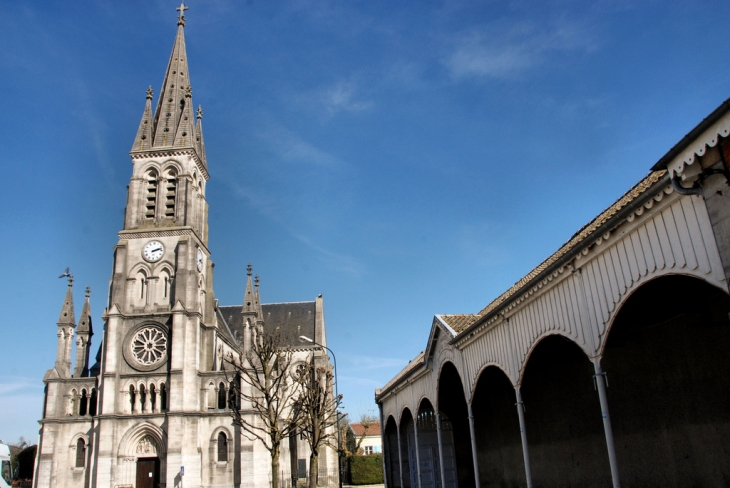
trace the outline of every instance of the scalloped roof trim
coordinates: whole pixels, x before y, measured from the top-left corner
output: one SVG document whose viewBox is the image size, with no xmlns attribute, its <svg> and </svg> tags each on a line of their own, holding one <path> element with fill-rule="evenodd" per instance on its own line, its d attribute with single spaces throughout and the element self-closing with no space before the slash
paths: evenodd
<svg viewBox="0 0 730 488">
<path fill-rule="evenodd" d="M 673 174 L 682 172 L 685 166 L 691 165 L 696 161 L 698 156 L 704 156 L 708 147 L 715 147 L 721 138 L 727 138 L 730 134 L 730 118 L 726 115 L 719 119 L 690 144 L 678 155 L 673 158 L 667 165 L 667 169 Z"/>
</svg>

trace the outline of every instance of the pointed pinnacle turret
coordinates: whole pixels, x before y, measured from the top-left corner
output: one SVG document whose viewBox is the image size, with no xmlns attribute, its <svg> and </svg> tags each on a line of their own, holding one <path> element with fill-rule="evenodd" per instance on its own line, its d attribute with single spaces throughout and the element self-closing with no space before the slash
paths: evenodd
<svg viewBox="0 0 730 488">
<path fill-rule="evenodd" d="M 255 300 L 255 296 L 252 281 L 252 267 L 250 262 L 247 267 L 247 281 L 246 288 L 242 310 L 242 314 L 249 314 L 254 315 L 256 312 Z"/>
<path fill-rule="evenodd" d="M 57 324 L 60 325 L 70 325 L 75 327 L 75 318 L 73 296 L 72 290 L 73 284 L 73 275 L 68 275 L 68 286 L 61 312 Z"/>
<path fill-rule="evenodd" d="M 85 299 L 77 329 L 77 335 L 84 333 L 88 333 L 89 336 L 93 335 L 93 331 L 91 319 L 90 304 L 89 298 L 90 296 L 90 288 L 91 287 L 87 286 L 85 292 Z"/>
<path fill-rule="evenodd" d="M 263 324 L 264 322 L 263 312 L 262 310 L 259 291 L 259 277 L 257 274 L 255 277 L 255 282 L 254 301 L 255 309 L 257 316 L 257 324 Z"/>
<path fill-rule="evenodd" d="M 199 105 L 196 116 L 197 118 L 197 123 L 195 127 L 196 142 L 196 149 L 204 165 L 207 169 L 207 163 L 206 158 L 204 141 L 202 125 L 202 121 L 203 111 L 201 106 Z"/>
<path fill-rule="evenodd" d="M 137 151 L 149 149 L 152 147 L 152 116 L 151 103 L 153 95 L 153 91 L 151 86 L 149 86 L 146 93 L 146 102 L 145 107 L 138 131 L 134 141 L 132 151 Z"/>
<path fill-rule="evenodd" d="M 78 324 L 77 331 L 76 363 L 73 375 L 75 378 L 88 377 L 88 361 L 89 355 L 90 339 L 93 334 L 91 323 L 91 316 L 89 299 L 90 293 L 90 287 L 87 285 L 85 293 L 85 300 L 80 319 Z"/>
</svg>

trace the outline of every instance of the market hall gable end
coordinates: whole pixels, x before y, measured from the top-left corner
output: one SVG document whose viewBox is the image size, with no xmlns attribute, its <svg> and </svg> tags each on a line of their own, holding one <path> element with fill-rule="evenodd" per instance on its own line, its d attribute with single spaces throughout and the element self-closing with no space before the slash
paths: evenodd
<svg viewBox="0 0 730 488">
<path fill-rule="evenodd" d="M 142 117 L 131 151 L 133 169 L 127 197 L 124 224 L 115 247 L 109 297 L 101 328 L 92 327 L 89 289 L 77 324 L 70 276 L 57 327 L 58 345 L 55 363 L 45 376 L 46 392 L 34 481 L 34 487 L 180 487 L 182 466 L 185 487 L 232 486 L 270 486 L 270 456 L 261 443 L 241 436 L 237 444 L 229 410 L 230 374 L 223 370 L 223 359 L 232 351 L 247 351 L 251 327 L 284 331 L 284 341 L 297 347 L 297 361 L 310 359 L 314 349 L 298 345 L 300 333 L 327 346 L 322 295 L 309 302 L 261 304 L 258 277 L 253 278 L 250 265 L 242 284 L 243 305 L 219 307 L 213 293 L 213 265 L 208 244 L 208 208 L 206 190 L 209 177 L 202 126 L 202 109 L 194 106 L 184 34 L 185 20 L 181 6 L 174 46 L 154 112 L 152 88 L 148 89 Z M 288 480 L 297 473 L 289 467 L 309 457 L 307 442 L 295 436 L 282 446 L 280 479 Z M 320 471 L 336 473 L 336 453 L 328 449 L 320 453 Z M 99 353 L 89 356 L 94 340 Z M 244 404 L 243 415 L 254 415 Z"/>
<path fill-rule="evenodd" d="M 730 479 L 730 451 L 726 448 L 730 432 L 730 354 L 730 298 L 727 293 L 730 273 L 730 139 L 730 101 L 725 101 L 652 167 L 650 173 L 526 276 L 476 314 L 435 315 L 424 351 L 375 394 L 382 416 L 387 488 L 467 488 L 487 486 L 600 486 L 697 486 L 722 486 Z"/>
</svg>

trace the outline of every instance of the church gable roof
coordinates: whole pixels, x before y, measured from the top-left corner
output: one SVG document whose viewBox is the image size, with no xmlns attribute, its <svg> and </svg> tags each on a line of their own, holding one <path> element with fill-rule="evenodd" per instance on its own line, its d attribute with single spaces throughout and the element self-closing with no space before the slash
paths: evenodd
<svg viewBox="0 0 730 488">
<path fill-rule="evenodd" d="M 265 331 L 271 332 L 278 328 L 281 334 L 283 344 L 296 347 L 300 346 L 299 336 L 303 335 L 320 341 L 314 337 L 316 309 L 316 301 L 309 302 L 296 302 L 265 304 L 261 305 Z M 244 321 L 242 313 L 243 308 L 242 304 L 232 306 L 220 306 L 218 310 L 237 341 L 242 342 L 244 330 Z"/>
</svg>

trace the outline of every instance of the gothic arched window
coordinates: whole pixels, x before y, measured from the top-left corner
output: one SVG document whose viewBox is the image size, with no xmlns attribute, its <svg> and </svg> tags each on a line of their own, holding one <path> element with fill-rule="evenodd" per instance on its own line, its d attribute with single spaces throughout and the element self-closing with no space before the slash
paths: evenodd
<svg viewBox="0 0 730 488">
<path fill-rule="evenodd" d="M 219 385 L 218 395 L 217 408 L 222 410 L 226 408 L 226 391 L 225 386 L 223 382 L 222 381 Z"/>
<path fill-rule="evenodd" d="M 85 389 L 82 389 L 78 412 L 79 416 L 83 416 L 87 414 L 88 401 L 87 392 Z"/>
<path fill-rule="evenodd" d="M 220 462 L 228 462 L 228 448 L 227 437 L 223 431 L 218 434 L 217 451 L 217 460 Z"/>
<path fill-rule="evenodd" d="M 146 273 L 142 270 L 137 272 L 135 279 L 136 291 L 136 299 L 143 305 L 147 303 L 147 299 L 149 282 Z"/>
<path fill-rule="evenodd" d="M 166 387 L 165 383 L 161 383 L 160 388 L 160 411 L 166 411 L 167 409 L 167 394 Z"/>
<path fill-rule="evenodd" d="M 135 409 L 136 398 L 136 394 L 135 390 L 134 385 L 130 385 L 129 390 L 130 410 L 131 413 L 134 413 Z"/>
<path fill-rule="evenodd" d="M 146 185 L 145 219 L 155 219 L 155 214 L 157 195 L 157 174 L 153 171 L 149 171 L 145 177 Z"/>
<path fill-rule="evenodd" d="M 139 391 L 140 401 L 140 411 L 143 412 L 145 411 L 147 394 L 146 390 L 144 385 L 140 385 Z"/>
<path fill-rule="evenodd" d="M 85 468 L 86 450 L 86 444 L 83 438 L 78 438 L 76 445 L 76 453 L 75 468 Z"/>
</svg>

